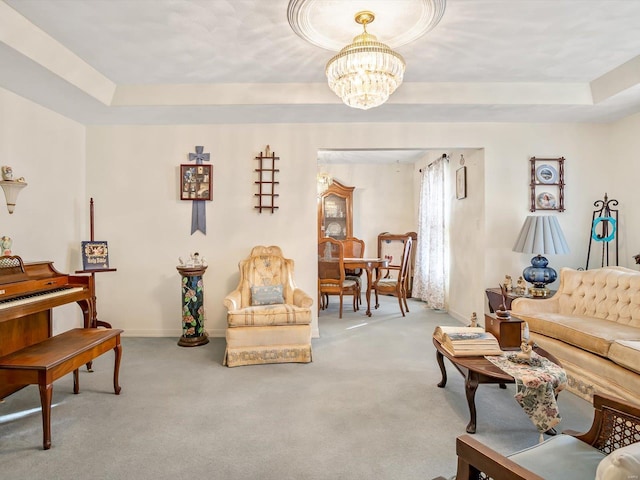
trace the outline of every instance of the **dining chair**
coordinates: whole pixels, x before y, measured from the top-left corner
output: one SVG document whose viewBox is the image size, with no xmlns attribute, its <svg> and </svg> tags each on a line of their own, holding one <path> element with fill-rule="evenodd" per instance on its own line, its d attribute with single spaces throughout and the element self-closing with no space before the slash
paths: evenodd
<svg viewBox="0 0 640 480">
<path fill-rule="evenodd" d="M 412 244 L 411 259 L 409 265 L 408 283 L 407 292 L 407 298 L 412 297 L 412 289 L 415 266 L 416 253 L 417 249 L 417 232 L 409 232 L 397 234 L 388 232 L 383 232 L 378 235 L 377 244 L 377 254 L 378 258 L 383 258 L 388 260 L 389 265 L 399 267 L 404 245 L 404 238 L 408 236 L 412 237 Z M 398 268 L 391 270 L 391 275 L 396 277 Z"/>
<path fill-rule="evenodd" d="M 354 312 L 358 310 L 358 305 L 356 299 L 358 291 L 357 281 L 345 278 L 344 261 L 344 247 L 341 242 L 329 237 L 319 239 L 318 246 L 318 288 L 319 310 L 327 307 L 329 295 L 335 295 L 339 296 L 339 318 L 342 318 L 343 304 L 343 299 L 344 295 L 353 295 L 353 304 Z"/>
<path fill-rule="evenodd" d="M 364 258 L 365 242 L 359 238 L 353 237 L 348 237 L 342 241 L 344 248 L 344 258 Z M 363 269 L 359 268 L 353 269 L 346 268 L 345 271 L 345 278 L 356 281 L 358 288 L 358 293 L 356 299 L 358 307 L 361 305 L 362 282 L 362 278 Z"/>
<path fill-rule="evenodd" d="M 407 301 L 407 293 L 409 282 L 409 276 L 413 241 L 411 236 L 408 235 L 402 240 L 404 244 L 402 254 L 401 261 L 399 266 L 390 266 L 378 270 L 376 279 L 371 288 L 375 291 L 376 309 L 379 307 L 379 294 L 392 295 L 398 298 L 401 314 L 405 317 L 405 311 L 409 312 Z M 397 274 L 391 274 L 395 269 Z"/>
</svg>

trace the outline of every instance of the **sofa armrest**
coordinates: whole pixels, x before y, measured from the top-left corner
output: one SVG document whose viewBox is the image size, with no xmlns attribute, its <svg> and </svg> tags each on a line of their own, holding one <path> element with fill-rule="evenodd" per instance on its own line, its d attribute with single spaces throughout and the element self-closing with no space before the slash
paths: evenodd
<svg viewBox="0 0 640 480">
<path fill-rule="evenodd" d="M 225 297 L 224 304 L 228 311 L 237 310 L 241 308 L 241 294 L 240 290 L 235 290 Z"/>
<path fill-rule="evenodd" d="M 553 313 L 558 312 L 559 307 L 558 304 L 558 299 L 554 297 L 544 299 L 522 298 L 517 298 L 512 301 L 511 306 L 511 311 L 513 314 L 522 313 Z"/>
<path fill-rule="evenodd" d="M 313 304 L 313 299 L 305 292 L 299 288 L 295 288 L 293 292 L 293 304 L 299 307 L 303 307 L 310 308 Z"/>
<path fill-rule="evenodd" d="M 469 435 L 463 435 L 456 438 L 456 451 L 458 458 L 458 466 L 456 480 L 478 480 L 481 472 L 493 479 L 508 480 L 544 480 L 544 478 L 515 463 L 508 458 L 500 454 Z"/>
</svg>

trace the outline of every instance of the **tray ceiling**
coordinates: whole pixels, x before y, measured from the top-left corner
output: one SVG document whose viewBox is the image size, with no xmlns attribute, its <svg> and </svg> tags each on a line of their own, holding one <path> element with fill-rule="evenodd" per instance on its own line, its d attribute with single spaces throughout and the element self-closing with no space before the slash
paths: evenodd
<svg viewBox="0 0 640 480">
<path fill-rule="evenodd" d="M 323 69 L 333 52 L 304 41 L 291 29 L 287 17 L 288 0 L 137 0 L 0 0 L 0 86 L 86 124 L 153 123 L 388 122 L 609 122 L 640 111 L 640 1 L 630 0 L 562 0 L 447 0 L 444 14 L 436 27 L 411 42 L 396 48 L 407 61 L 405 82 L 385 105 L 368 111 L 357 111 L 343 105 L 327 87 Z M 325 28 L 332 37 L 337 26 L 353 24 L 343 36 L 348 41 L 359 32 L 351 11 L 355 0 L 333 0 L 331 15 L 318 17 L 312 28 L 324 30 L 327 19 L 335 18 L 334 29 Z M 369 30 L 384 42 L 388 26 L 381 5 Z M 407 24 L 408 19 L 395 15 L 393 23 Z M 395 0 L 394 6 L 416 4 L 407 0 Z"/>
</svg>

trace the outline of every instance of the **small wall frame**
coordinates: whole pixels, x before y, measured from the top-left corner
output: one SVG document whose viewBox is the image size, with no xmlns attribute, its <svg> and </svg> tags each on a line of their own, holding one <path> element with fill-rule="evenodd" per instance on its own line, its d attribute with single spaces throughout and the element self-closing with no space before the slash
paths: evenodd
<svg viewBox="0 0 640 480">
<path fill-rule="evenodd" d="M 466 198 L 467 194 L 466 168 L 466 166 L 462 166 L 456 170 L 456 199 L 462 199 Z"/>
<path fill-rule="evenodd" d="M 213 166 L 201 164 L 180 164 L 180 200 L 212 200 L 212 182 Z"/>
</svg>

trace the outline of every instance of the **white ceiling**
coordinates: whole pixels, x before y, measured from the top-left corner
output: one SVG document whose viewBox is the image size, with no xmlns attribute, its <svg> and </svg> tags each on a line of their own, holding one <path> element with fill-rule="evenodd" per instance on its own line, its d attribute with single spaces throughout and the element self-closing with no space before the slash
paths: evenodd
<svg viewBox="0 0 640 480">
<path fill-rule="evenodd" d="M 327 87 L 323 69 L 332 52 L 304 41 L 292 31 L 287 20 L 287 0 L 0 0 L 0 86 L 86 124 L 143 124 L 342 122 L 476 122 L 487 121 L 528 122 L 609 122 L 640 111 L 640 0 L 447 0 L 444 14 L 438 26 L 413 42 L 396 48 L 408 62 L 404 83 L 385 105 L 364 112 L 346 107 Z M 330 22 L 323 28 L 346 43 L 360 31 L 351 11 L 361 0 L 330 0 L 345 9 L 344 20 Z M 368 30 L 384 42 L 389 18 L 411 0 L 367 0 L 378 17 Z"/>
</svg>

